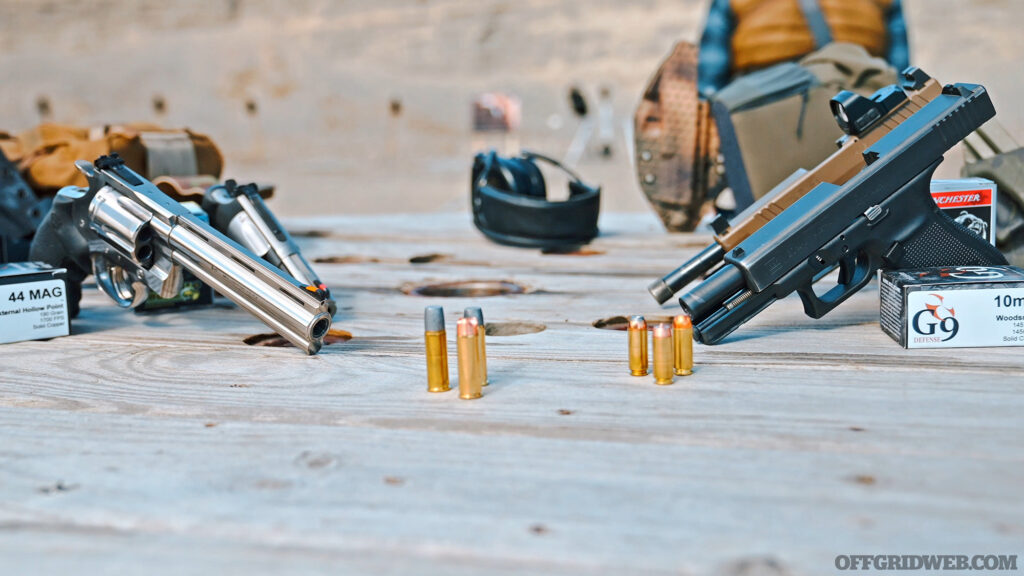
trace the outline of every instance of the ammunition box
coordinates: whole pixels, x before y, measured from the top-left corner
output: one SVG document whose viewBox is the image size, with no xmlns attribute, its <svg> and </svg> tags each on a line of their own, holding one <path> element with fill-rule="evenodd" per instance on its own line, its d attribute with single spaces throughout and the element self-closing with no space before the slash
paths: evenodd
<svg viewBox="0 0 1024 576">
<path fill-rule="evenodd" d="M 967 266 L 909 270 L 889 270 L 882 273 L 880 291 L 880 322 L 882 330 L 905 348 L 941 348 L 1019 346 L 1024 345 L 1024 270 L 1011 266 Z"/>
<path fill-rule="evenodd" d="M 930 190 L 933 198 L 942 211 L 955 221 L 963 225 L 973 232 L 987 239 L 994 245 L 996 244 L 996 222 L 997 186 L 995 182 L 982 178 L 965 178 L 949 180 L 932 180 Z"/>
<path fill-rule="evenodd" d="M 70 332 L 70 312 L 66 279 L 66 269 L 54 268 L 39 262 L 0 263 L 0 343 L 7 343 L 67 336 Z"/>
</svg>

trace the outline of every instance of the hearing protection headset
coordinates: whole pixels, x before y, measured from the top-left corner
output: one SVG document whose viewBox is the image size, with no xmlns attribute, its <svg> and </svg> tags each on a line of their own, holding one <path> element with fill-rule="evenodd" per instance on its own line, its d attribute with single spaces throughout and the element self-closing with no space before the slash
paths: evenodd
<svg viewBox="0 0 1024 576">
<path fill-rule="evenodd" d="M 524 151 L 517 157 L 501 157 L 493 150 L 475 155 L 472 173 L 472 208 L 476 227 L 491 240 L 501 244 L 523 247 L 546 249 L 588 244 L 598 233 L 597 223 L 600 203 L 600 188 L 584 184 L 578 175 L 557 161 L 541 154 Z M 569 175 L 569 199 L 562 201 L 548 201 L 545 181 L 536 161 L 545 161 Z"/>
</svg>

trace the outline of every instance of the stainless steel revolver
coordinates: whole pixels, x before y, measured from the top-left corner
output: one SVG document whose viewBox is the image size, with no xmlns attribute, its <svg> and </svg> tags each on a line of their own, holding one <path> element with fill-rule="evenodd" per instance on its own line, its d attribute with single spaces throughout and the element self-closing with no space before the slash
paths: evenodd
<svg viewBox="0 0 1024 576">
<path fill-rule="evenodd" d="M 319 351 L 331 324 L 326 292 L 317 286 L 303 284 L 261 259 L 200 220 L 142 176 L 128 168 L 116 154 L 99 157 L 94 164 L 78 160 L 76 167 L 88 178 L 88 188 L 69 186 L 60 190 L 32 242 L 30 258 L 68 269 L 72 315 L 77 314 L 82 280 L 92 271 L 99 287 L 121 307 L 136 307 L 146 300 L 149 288 L 166 298 L 179 292 L 184 268 L 253 315 L 297 347 L 312 355 Z"/>
</svg>

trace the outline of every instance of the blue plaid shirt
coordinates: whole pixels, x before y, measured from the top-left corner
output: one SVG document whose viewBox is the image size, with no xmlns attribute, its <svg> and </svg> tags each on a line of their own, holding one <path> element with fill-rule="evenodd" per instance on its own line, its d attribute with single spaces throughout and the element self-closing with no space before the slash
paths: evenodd
<svg viewBox="0 0 1024 576">
<path fill-rule="evenodd" d="M 731 76 L 730 64 L 732 35 L 735 28 L 735 17 L 731 9 L 730 0 L 712 0 L 712 2 L 701 39 L 698 68 L 698 88 L 701 95 L 706 98 L 729 83 Z M 902 11 L 901 0 L 893 0 L 887 15 L 888 45 L 886 60 L 899 71 L 909 66 L 909 47 L 905 22 Z"/>
</svg>

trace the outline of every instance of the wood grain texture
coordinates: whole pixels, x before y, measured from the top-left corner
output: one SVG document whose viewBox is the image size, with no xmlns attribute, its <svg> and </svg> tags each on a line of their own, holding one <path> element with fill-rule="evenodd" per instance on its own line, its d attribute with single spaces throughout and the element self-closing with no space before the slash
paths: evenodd
<svg viewBox="0 0 1024 576">
<path fill-rule="evenodd" d="M 679 574 L 830 574 L 835 555 L 861 553 L 1017 553 L 1024 536 L 1023 354 L 1017 349 L 903 351 L 877 328 L 877 288 L 870 287 L 819 322 L 804 317 L 797 298 L 779 302 L 718 347 L 696 347 L 697 372 L 667 388 L 627 375 L 625 333 L 593 328 L 596 319 L 633 313 L 669 315 L 675 307 L 657 307 L 643 287 L 704 245 L 706 237 L 663 235 L 651 215 L 608 215 L 590 256 L 548 255 L 491 245 L 475 232 L 464 214 L 331 218 L 290 221 L 291 228 L 320 234 L 301 238 L 307 256 L 341 262 L 316 265 L 340 297 L 335 326 L 355 336 L 310 358 L 293 349 L 247 346 L 241 340 L 266 328 L 228 303 L 190 312 L 138 315 L 117 309 L 96 289 L 88 289 L 72 337 L 0 346 L 0 563 L 4 574 L 78 573 Z M 422 331 L 423 306 L 443 304 L 452 335 L 455 315 L 469 304 L 482 305 L 487 321 L 515 334 L 519 324 L 544 324 L 543 332 L 487 337 L 491 384 L 479 402 L 426 392 Z M 515 281 L 528 293 L 484 298 L 427 298 L 402 292 L 411 285 L 472 279 Z"/>
</svg>

